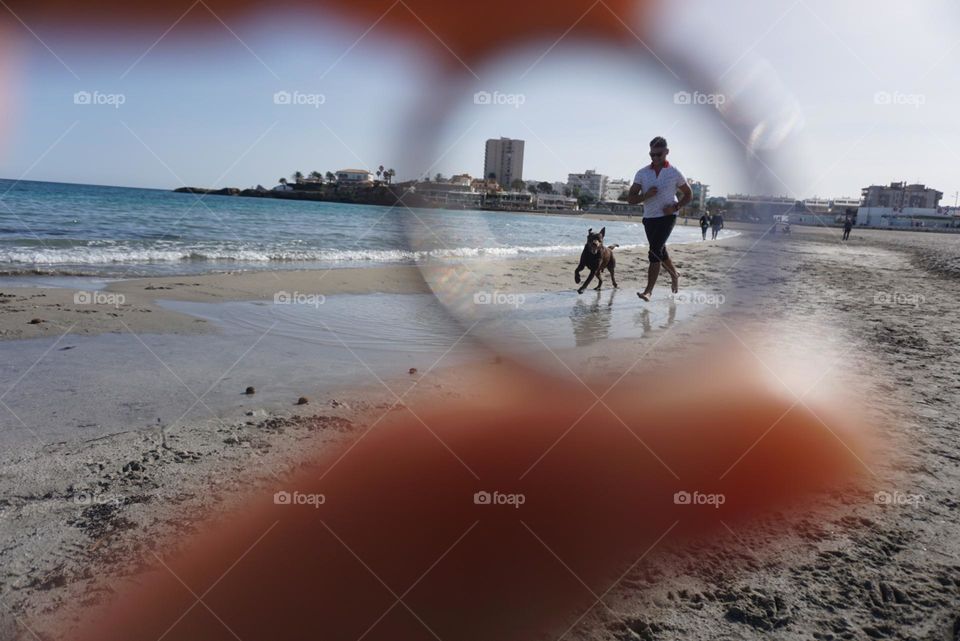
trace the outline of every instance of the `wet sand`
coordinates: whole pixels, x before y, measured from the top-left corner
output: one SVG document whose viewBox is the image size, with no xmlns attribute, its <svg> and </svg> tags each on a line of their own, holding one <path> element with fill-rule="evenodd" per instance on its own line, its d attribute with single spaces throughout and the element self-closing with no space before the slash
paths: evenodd
<svg viewBox="0 0 960 641">
<path fill-rule="evenodd" d="M 593 639 L 952 639 L 960 622 L 960 540 L 956 497 L 960 488 L 960 447 L 955 434 L 960 418 L 958 327 L 960 308 L 956 268 L 960 247 L 953 236 L 855 230 L 850 243 L 840 244 L 838 230 L 795 227 L 792 235 L 771 237 L 747 229 L 735 240 L 678 247 L 673 252 L 687 288 L 724 295 L 723 304 L 676 325 L 656 322 L 642 339 L 601 340 L 541 357 L 564 377 L 556 356 L 593 382 L 615 379 L 637 361 L 638 348 L 650 353 L 624 380 L 642 390 L 645 373 L 718 340 L 773 362 L 774 355 L 796 356 L 812 351 L 830 364 L 839 361 L 837 386 L 855 391 L 865 403 L 870 422 L 887 427 L 857 487 L 838 487 L 799 509 L 772 512 L 691 547 L 664 543 L 605 596 L 606 607 L 568 613 L 569 637 Z M 124 578 L 161 568 L 140 558 L 195 531 L 200 515 L 222 514 L 252 489 L 268 489 L 306 463 L 304 452 L 320 452 L 350 437 L 392 408 L 399 394 L 410 407 L 469 397 L 477 377 L 495 377 L 501 356 L 494 351 L 468 368 L 423 368 L 311 401 L 310 405 L 268 415 L 257 408 L 244 421 L 198 421 L 169 430 L 142 428 L 97 440 L 45 444 L 4 453 L 0 506 L 0 631 L 0 638 L 55 635 L 59 625 L 82 616 L 92 605 L 109 601 Z M 84 314 L 58 298 L 65 292 L 42 290 L 52 299 L 6 289 L 14 312 L 0 314 L 8 338 L 60 333 L 78 318 L 80 332 L 124 331 L 111 324 L 121 317 L 133 331 L 146 331 L 148 315 L 158 331 L 216 331 L 188 316 L 153 307 L 153 297 L 205 302 L 272 298 L 279 284 L 270 273 L 119 282 L 104 290 L 129 296 L 130 310 Z M 505 291 L 570 290 L 575 258 L 471 265 L 474 280 Z M 391 268 L 366 280 L 339 269 L 323 277 L 324 292 L 428 291 L 415 269 Z M 624 294 L 633 295 L 644 266 L 642 254 L 624 252 L 619 273 Z M 316 292 L 317 273 L 280 274 L 282 291 Z M 784 381 L 801 392 L 818 381 L 816 373 L 798 372 L 798 380 Z M 18 327 L 29 314 L 48 315 L 40 327 Z M 691 401 L 696 401 L 697 380 L 689 381 Z"/>
</svg>

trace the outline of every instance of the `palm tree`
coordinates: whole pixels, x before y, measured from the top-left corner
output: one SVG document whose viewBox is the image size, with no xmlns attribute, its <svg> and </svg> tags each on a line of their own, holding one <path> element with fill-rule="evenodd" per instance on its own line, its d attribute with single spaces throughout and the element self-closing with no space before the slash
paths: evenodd
<svg viewBox="0 0 960 641">
<path fill-rule="evenodd" d="M 325 175 L 326 178 L 328 182 L 333 182 L 336 180 L 336 176 L 333 172 L 329 171 L 327 171 Z"/>
<path fill-rule="evenodd" d="M 396 173 L 395 169 L 391 168 L 385 172 L 386 181 L 387 183 L 391 183 L 392 182 L 392 178 L 394 177 Z"/>
<path fill-rule="evenodd" d="M 287 185 L 288 180 L 284 177 L 281 177 L 278 182 L 282 185 Z"/>
<path fill-rule="evenodd" d="M 514 191 L 518 191 L 522 190 L 525 185 L 524 181 L 518 178 L 512 181 L 510 186 Z"/>
<path fill-rule="evenodd" d="M 296 181 L 294 182 L 300 183 L 302 182 L 304 178 L 304 174 L 300 171 L 296 171 L 292 176 L 292 178 Z"/>
<path fill-rule="evenodd" d="M 384 172 L 384 166 L 380 164 L 376 173 L 378 181 L 380 180 Z"/>
<path fill-rule="evenodd" d="M 444 182 L 444 178 L 442 174 L 438 172 L 435 176 L 434 180 L 438 183 Z"/>
<path fill-rule="evenodd" d="M 312 181 L 317 182 L 322 182 L 323 176 L 321 172 L 317 171 L 312 171 L 309 175 L 309 177 Z"/>
</svg>

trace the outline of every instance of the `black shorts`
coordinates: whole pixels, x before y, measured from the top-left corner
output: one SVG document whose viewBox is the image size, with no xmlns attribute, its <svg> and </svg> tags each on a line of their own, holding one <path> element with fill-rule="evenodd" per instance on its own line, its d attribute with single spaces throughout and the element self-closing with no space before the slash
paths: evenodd
<svg viewBox="0 0 960 641">
<path fill-rule="evenodd" d="M 668 215 L 663 217 L 651 218 L 645 218 L 642 220 L 649 246 L 648 256 L 650 263 L 658 263 L 670 257 L 666 248 L 666 243 L 671 233 L 677 219 L 677 215 Z"/>
</svg>

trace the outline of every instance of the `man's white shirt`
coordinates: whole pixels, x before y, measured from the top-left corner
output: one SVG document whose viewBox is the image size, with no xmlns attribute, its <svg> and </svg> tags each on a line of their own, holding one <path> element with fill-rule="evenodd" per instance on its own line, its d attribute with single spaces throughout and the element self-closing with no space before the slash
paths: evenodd
<svg viewBox="0 0 960 641">
<path fill-rule="evenodd" d="M 681 185 L 686 184 L 686 180 L 682 173 L 672 165 L 667 164 L 660 169 L 659 176 L 651 165 L 647 165 L 636 172 L 634 183 L 641 186 L 641 194 L 645 193 L 653 187 L 657 187 L 657 194 L 648 200 L 643 202 L 643 218 L 656 218 L 664 216 L 663 207 L 677 202 L 676 194 Z"/>
</svg>

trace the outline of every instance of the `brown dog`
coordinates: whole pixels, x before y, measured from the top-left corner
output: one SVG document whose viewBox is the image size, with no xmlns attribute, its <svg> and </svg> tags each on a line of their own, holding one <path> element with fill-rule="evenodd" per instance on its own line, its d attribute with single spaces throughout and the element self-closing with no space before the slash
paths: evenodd
<svg viewBox="0 0 960 641">
<path fill-rule="evenodd" d="M 585 268 L 589 268 L 589 274 L 586 280 L 578 289 L 578 293 L 582 293 L 593 278 L 597 278 L 598 283 L 595 289 L 599 290 L 602 286 L 602 273 L 604 269 L 608 269 L 614 289 L 618 287 L 615 277 L 616 260 L 612 252 L 618 245 L 603 246 L 603 241 L 605 234 L 605 227 L 598 232 L 593 232 L 592 227 L 588 231 L 587 241 L 581 254 L 579 265 L 575 271 L 575 282 L 579 284 L 581 280 L 580 272 Z"/>
</svg>

